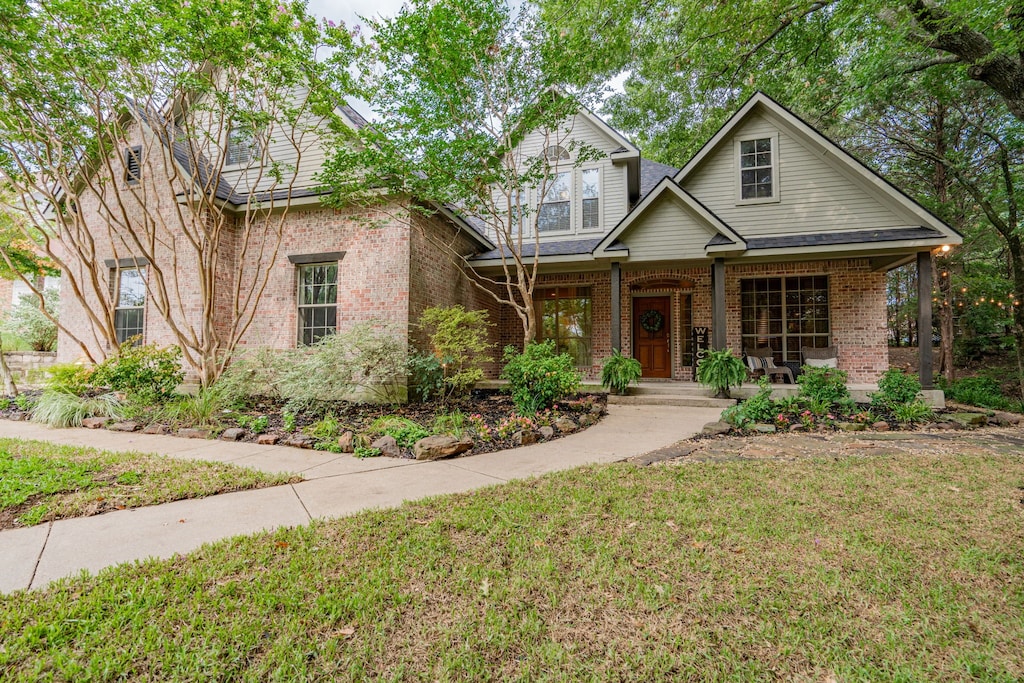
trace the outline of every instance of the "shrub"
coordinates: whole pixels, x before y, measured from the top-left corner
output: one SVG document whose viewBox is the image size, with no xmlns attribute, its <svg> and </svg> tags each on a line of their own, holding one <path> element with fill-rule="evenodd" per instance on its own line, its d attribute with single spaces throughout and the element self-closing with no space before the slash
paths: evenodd
<svg viewBox="0 0 1024 683">
<path fill-rule="evenodd" d="M 55 364 L 47 368 L 48 377 L 44 383 L 46 389 L 77 395 L 81 395 L 87 392 L 90 388 L 93 371 L 89 368 L 75 363 Z"/>
<path fill-rule="evenodd" d="M 121 414 L 121 406 L 115 395 L 109 393 L 94 397 L 82 397 L 63 391 L 45 390 L 32 410 L 32 420 L 55 428 L 80 427 L 83 419 L 89 417 L 102 417 L 119 418 Z"/>
<path fill-rule="evenodd" d="M 407 361 L 408 377 L 408 382 L 410 397 L 417 401 L 424 402 L 428 401 L 435 397 L 443 395 L 444 389 L 444 373 L 440 361 L 435 355 L 418 352 L 413 352 Z"/>
<path fill-rule="evenodd" d="M 489 324 L 487 311 L 478 310 L 467 311 L 460 305 L 444 307 L 434 307 L 426 309 L 420 319 L 420 323 L 428 332 L 434 355 L 439 359 L 443 370 L 444 398 L 465 394 L 476 382 L 483 378 L 483 363 L 490 359 L 486 356 L 493 346 L 487 340 Z"/>
<path fill-rule="evenodd" d="M 708 350 L 697 366 L 697 381 L 701 384 L 715 390 L 717 396 L 728 398 L 730 386 L 740 386 L 747 376 L 747 371 L 746 367 L 741 359 L 733 355 L 731 349 L 723 349 L 721 350 Z"/>
<path fill-rule="evenodd" d="M 323 418 L 312 424 L 305 427 L 303 431 L 310 436 L 322 442 L 336 441 L 338 437 L 343 431 L 343 426 L 339 420 L 332 414 L 327 414 Z"/>
<path fill-rule="evenodd" d="M 284 351 L 267 348 L 261 348 L 238 355 L 215 384 L 228 400 L 241 402 L 256 398 L 282 399 L 281 389 L 283 378 L 288 369 L 299 360 L 297 353 L 291 350 Z"/>
<path fill-rule="evenodd" d="M 179 425 L 190 426 L 212 426 L 217 424 L 217 418 L 232 405 L 224 392 L 216 385 L 200 389 L 195 395 L 184 395 L 176 397 L 165 405 L 161 411 L 161 417 Z"/>
<path fill-rule="evenodd" d="M 549 407 L 555 402 L 577 393 L 581 382 L 580 373 L 576 370 L 573 358 L 567 354 L 556 354 L 554 342 L 529 343 L 521 354 L 515 346 L 506 347 L 503 358 L 505 365 L 500 376 L 508 381 L 512 399 L 518 411 L 525 414 L 532 414 Z"/>
<path fill-rule="evenodd" d="M 758 382 L 759 389 L 757 394 L 741 403 L 744 415 L 754 422 L 769 423 L 774 421 L 779 411 L 776 403 L 772 398 L 772 388 L 768 377 L 762 377 Z"/>
<path fill-rule="evenodd" d="M 920 400 L 915 400 L 905 403 L 893 405 L 891 409 L 894 416 L 898 422 L 909 424 L 914 424 L 930 420 L 933 416 L 932 408 L 927 404 Z"/>
<path fill-rule="evenodd" d="M 430 436 L 430 432 L 417 423 L 407 418 L 396 416 L 383 416 L 375 420 L 368 429 L 368 433 L 392 436 L 401 448 L 410 448 L 419 440 Z"/>
<path fill-rule="evenodd" d="M 266 431 L 269 425 L 269 419 L 265 414 L 257 417 L 243 414 L 236 418 L 239 427 L 249 430 L 256 434 L 260 434 Z"/>
<path fill-rule="evenodd" d="M 955 381 L 945 392 L 947 397 L 954 401 L 970 405 L 1000 410 L 1006 410 L 1012 408 L 1014 404 L 1002 394 L 999 383 L 994 379 L 986 377 L 968 377 Z"/>
<path fill-rule="evenodd" d="M 608 388 L 614 393 L 625 394 L 628 389 L 629 384 L 638 380 L 642 374 L 642 367 L 640 362 L 633 358 L 622 356 L 619 349 L 613 349 L 612 355 L 604 360 L 602 364 L 601 381 L 602 386 Z"/>
<path fill-rule="evenodd" d="M 908 374 L 897 368 L 891 368 L 885 372 L 879 381 L 879 392 L 871 394 L 871 406 L 878 408 L 892 409 L 896 405 L 909 403 L 916 400 L 921 390 L 921 385 L 916 375 Z"/>
<path fill-rule="evenodd" d="M 180 348 L 172 346 L 160 348 L 153 344 L 134 346 L 129 342 L 122 344 L 117 354 L 98 365 L 92 375 L 93 386 L 107 387 L 112 390 L 138 396 L 154 402 L 163 402 L 170 398 L 178 385 L 182 382 L 184 375 L 180 362 L 181 356 Z"/>
<path fill-rule="evenodd" d="M 799 397 L 807 404 L 817 407 L 816 414 L 828 413 L 833 407 L 838 406 L 846 409 L 850 409 L 850 396 L 846 385 L 847 372 L 833 368 L 804 366 L 798 380 L 799 388 Z"/>
<path fill-rule="evenodd" d="M 39 297 L 32 293 L 21 295 L 18 301 L 6 315 L 0 328 L 4 333 L 18 336 L 31 346 L 33 351 L 54 351 L 56 348 L 58 327 L 40 308 Z M 56 316 L 59 309 L 59 290 L 52 288 L 43 291 L 43 305 L 50 316 Z"/>
</svg>

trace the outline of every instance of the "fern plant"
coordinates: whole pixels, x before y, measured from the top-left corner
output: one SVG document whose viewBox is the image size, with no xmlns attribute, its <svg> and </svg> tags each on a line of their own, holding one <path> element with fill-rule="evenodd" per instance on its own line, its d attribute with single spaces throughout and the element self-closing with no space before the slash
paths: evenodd
<svg viewBox="0 0 1024 683">
<path fill-rule="evenodd" d="M 734 386 L 740 386 L 747 376 L 747 370 L 742 360 L 734 355 L 731 349 L 723 349 L 721 350 L 708 350 L 697 366 L 697 381 L 701 384 L 709 387 L 716 391 L 716 398 L 730 398 L 729 389 Z"/>
<path fill-rule="evenodd" d="M 613 394 L 626 394 L 629 384 L 638 380 L 642 374 L 642 367 L 640 362 L 634 358 L 623 356 L 619 349 L 613 349 L 612 355 L 604 360 L 602 364 L 601 381 L 602 386 L 610 389 Z"/>
</svg>

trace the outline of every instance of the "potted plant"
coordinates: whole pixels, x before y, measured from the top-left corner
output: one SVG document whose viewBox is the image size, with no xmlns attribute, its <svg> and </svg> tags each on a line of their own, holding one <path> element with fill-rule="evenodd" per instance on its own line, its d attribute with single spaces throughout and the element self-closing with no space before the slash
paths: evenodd
<svg viewBox="0 0 1024 683">
<path fill-rule="evenodd" d="M 618 349 L 613 349 L 612 355 L 604 360 L 602 364 L 601 381 L 602 386 L 607 388 L 614 394 L 625 394 L 628 389 L 628 385 L 638 380 L 642 374 L 642 368 L 640 362 L 633 358 L 623 356 Z"/>
<path fill-rule="evenodd" d="M 734 355 L 730 348 L 721 350 L 708 350 L 698 364 L 697 369 L 697 381 L 702 385 L 710 387 L 716 391 L 716 398 L 730 398 L 729 391 L 730 387 L 741 385 L 747 375 L 747 369 L 742 360 Z"/>
</svg>

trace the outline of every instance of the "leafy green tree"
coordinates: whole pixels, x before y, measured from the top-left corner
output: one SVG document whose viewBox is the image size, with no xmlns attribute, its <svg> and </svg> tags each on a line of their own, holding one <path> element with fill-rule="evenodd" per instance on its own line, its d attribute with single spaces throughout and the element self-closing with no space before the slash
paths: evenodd
<svg viewBox="0 0 1024 683">
<path fill-rule="evenodd" d="M 392 197 L 416 197 L 404 205 L 406 219 L 444 209 L 454 210 L 497 244 L 502 267 L 498 277 L 477 270 L 457 241 L 425 232 L 425 236 L 471 274 L 473 283 L 500 303 L 512 307 L 521 320 L 526 344 L 534 339 L 538 325 L 533 300 L 540 253 L 527 247 L 537 244 L 539 211 L 525 203 L 524 190 L 533 187 L 542 198 L 558 173 L 595 158 L 597 152 L 573 136 L 573 118 L 581 104 L 592 103 L 594 84 L 581 82 L 578 67 L 556 44 L 545 40 L 545 28 L 529 4 L 513 9 L 503 0 L 414 0 L 392 18 L 369 21 L 373 39 L 364 42 L 360 55 L 362 95 L 379 118 L 360 132 L 362 145 L 339 147 L 326 166 L 322 181 L 335 190 L 331 201 L 337 206 L 359 204 L 385 208 Z M 559 145 L 573 153 L 572 161 L 524 152 L 520 146 L 526 135 L 539 132 L 546 139 L 542 149 Z"/>
<path fill-rule="evenodd" d="M 313 20 L 300 2 L 289 0 L 97 0 L 43 0 L 5 3 L 0 13 L 0 180 L 14 192 L 10 203 L 28 219 L 27 226 L 43 235 L 42 249 L 63 272 L 65 295 L 76 297 L 89 321 L 89 332 L 68 335 L 90 360 L 97 361 L 119 348 L 105 258 L 144 258 L 147 305 L 167 326 L 189 364 L 207 385 L 220 375 L 252 322 L 277 254 L 295 188 L 302 187 L 301 159 L 342 131 L 337 105 L 344 102 L 352 37 L 346 29 Z M 228 253 L 244 254 L 237 267 L 225 268 Z"/>
</svg>

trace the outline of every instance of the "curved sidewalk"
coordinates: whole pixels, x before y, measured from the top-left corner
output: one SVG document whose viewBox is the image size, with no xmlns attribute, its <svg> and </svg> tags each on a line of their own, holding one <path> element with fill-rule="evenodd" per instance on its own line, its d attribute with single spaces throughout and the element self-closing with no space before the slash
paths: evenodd
<svg viewBox="0 0 1024 683">
<path fill-rule="evenodd" d="M 661 448 L 691 436 L 720 415 L 719 409 L 612 405 L 603 421 L 579 434 L 527 447 L 432 462 L 383 458 L 360 459 L 343 455 L 295 448 L 78 429 L 55 430 L 30 423 L 0 421 L 0 437 L 31 439 L 117 451 L 136 451 L 178 458 L 227 462 L 270 472 L 297 472 L 307 479 L 297 484 L 232 493 L 55 522 L 0 532 L 0 592 L 41 587 L 54 580 L 88 570 L 93 572 L 118 563 L 189 552 L 208 542 L 267 529 L 304 524 L 315 518 L 337 517 L 368 509 L 398 506 L 408 500 L 464 491 L 589 464 L 615 462 Z"/>
</svg>

